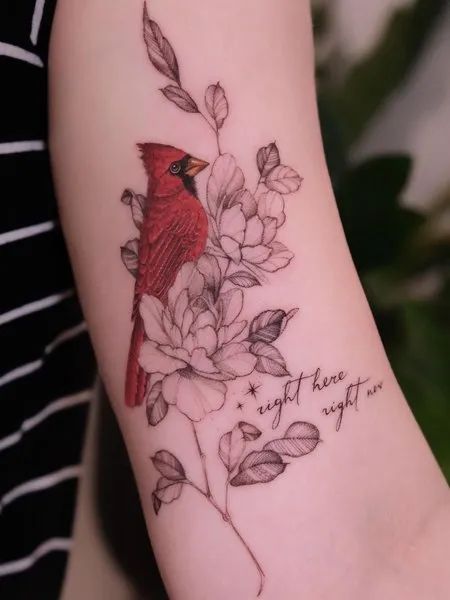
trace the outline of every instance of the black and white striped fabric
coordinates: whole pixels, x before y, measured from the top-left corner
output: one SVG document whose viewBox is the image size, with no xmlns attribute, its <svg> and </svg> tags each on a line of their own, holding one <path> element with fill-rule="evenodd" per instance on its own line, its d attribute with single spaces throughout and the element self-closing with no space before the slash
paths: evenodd
<svg viewBox="0 0 450 600">
<path fill-rule="evenodd" d="M 81 472 L 80 457 L 88 404 L 91 397 L 95 366 L 86 330 L 74 290 L 71 272 L 58 222 L 46 143 L 47 115 L 47 57 L 50 28 L 56 0 L 1 0 L 0 8 L 0 291 L 0 596 L 2 600 L 33 598 L 47 600 L 59 598 L 65 567 L 70 549 L 76 488 Z"/>
</svg>

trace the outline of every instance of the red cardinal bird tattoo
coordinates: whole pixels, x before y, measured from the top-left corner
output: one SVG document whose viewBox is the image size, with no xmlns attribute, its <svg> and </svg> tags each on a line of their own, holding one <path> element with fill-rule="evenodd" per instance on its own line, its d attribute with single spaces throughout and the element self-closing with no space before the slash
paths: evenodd
<svg viewBox="0 0 450 600">
<path fill-rule="evenodd" d="M 207 166 L 207 162 L 194 157 L 183 151 L 171 146 L 152 143 L 138 144 L 148 179 L 147 195 L 143 213 L 143 218 L 138 249 L 138 262 L 133 303 L 132 319 L 134 323 L 130 346 L 126 375 L 125 394 L 126 405 L 133 407 L 141 404 L 144 398 L 148 376 L 138 363 L 138 358 L 141 345 L 145 337 L 143 322 L 139 312 L 139 304 L 144 294 L 151 295 L 157 298 L 165 305 L 167 301 L 167 294 L 183 264 L 190 261 L 196 261 L 205 250 L 208 232 L 208 221 L 206 213 L 197 196 L 194 177 Z"/>
</svg>

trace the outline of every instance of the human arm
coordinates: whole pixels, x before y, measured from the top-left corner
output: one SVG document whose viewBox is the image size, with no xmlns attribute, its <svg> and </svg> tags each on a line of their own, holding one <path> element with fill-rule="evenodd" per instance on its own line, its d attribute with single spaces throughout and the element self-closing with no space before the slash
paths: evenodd
<svg viewBox="0 0 450 600">
<path fill-rule="evenodd" d="M 405 562 L 394 557 L 407 551 L 433 524 L 448 500 L 448 489 L 413 419 L 392 374 L 346 246 L 324 160 L 314 92 L 313 53 L 308 2 L 232 2 L 151 2 L 148 11 L 175 49 L 182 83 L 204 115 L 183 110 L 158 90 L 179 85 L 173 61 L 164 65 L 153 50 L 153 65 L 142 36 L 142 2 L 105 3 L 99 0 L 81 5 L 62 0 L 57 11 L 52 49 L 52 152 L 64 226 L 82 300 L 102 372 L 132 460 L 153 545 L 171 598 L 249 598 L 258 591 L 264 570 L 264 598 L 292 598 L 308 593 L 315 597 L 364 597 L 380 586 L 427 585 L 431 574 L 422 568 L 410 582 L 390 575 L 390 566 L 401 572 Z M 158 359 L 165 376 L 159 383 L 168 411 L 157 425 L 148 425 L 144 403 L 131 409 L 124 402 L 125 369 L 130 338 L 134 280 L 121 263 L 119 248 L 142 233 L 134 227 L 128 207 L 119 201 L 125 187 L 147 197 L 148 181 L 135 144 L 148 141 L 170 144 L 217 165 L 196 176 L 198 197 L 210 214 L 210 247 L 219 264 L 221 291 L 234 301 L 226 321 L 206 321 L 218 337 L 221 328 L 246 321 L 245 338 L 232 338 L 233 347 L 193 330 L 202 352 L 193 360 L 193 346 L 161 338 L 169 326 L 149 314 L 147 297 L 154 297 L 175 316 L 175 307 L 150 287 L 139 296 L 140 316 L 149 323 L 142 342 L 149 338 L 159 350 L 140 359 L 151 373 Z M 248 185 L 254 200 L 240 197 L 243 217 L 236 210 L 229 223 L 217 215 L 220 187 L 231 169 L 236 193 Z M 217 137 L 213 130 L 218 123 L 203 101 L 205 89 L 219 80 L 230 108 Z M 170 504 L 155 502 L 155 486 L 168 467 L 148 460 L 163 449 L 180 460 L 167 491 L 156 490 L 156 500 L 182 494 Z M 281 161 L 293 170 L 266 173 L 263 151 L 257 169 L 256 152 L 276 139 Z M 149 401 L 154 422 L 166 411 L 157 387 Z M 442 549 L 442 533 L 425 543 L 426 551 Z M 261 466 L 256 469 L 240 468 L 250 451 Z M 220 438 L 234 430 L 231 459 L 224 440 L 219 454 Z M 297 422 L 310 425 L 293 427 L 292 442 L 275 443 Z M 237 426 L 243 420 L 262 433 L 245 433 Z M 225 281 L 226 276 L 245 271 L 247 278 Z M 243 483 L 247 474 L 260 479 L 258 484 Z M 231 210 L 234 201 L 227 198 L 220 211 Z M 215 295 L 211 312 L 217 317 L 219 298 Z M 190 366 L 195 378 L 178 373 Z M 258 386 L 254 396 L 247 391 L 252 383 Z M 226 346 L 226 361 L 216 354 Z M 233 157 L 216 159 L 219 150 Z M 238 316 L 231 313 L 243 298 Z M 185 289 L 179 284 L 173 302 Z M 438 570 L 442 564 L 438 557 L 432 565 Z M 281 453 L 288 443 L 291 456 Z M 276 237 L 267 242 L 274 225 Z M 200 390 L 193 393 L 192 379 Z M 239 168 L 247 184 L 241 184 Z"/>
</svg>

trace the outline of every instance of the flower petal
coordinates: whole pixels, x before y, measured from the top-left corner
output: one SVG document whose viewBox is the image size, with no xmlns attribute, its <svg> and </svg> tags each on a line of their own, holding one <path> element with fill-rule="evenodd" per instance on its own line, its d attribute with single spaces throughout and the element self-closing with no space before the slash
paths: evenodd
<svg viewBox="0 0 450 600">
<path fill-rule="evenodd" d="M 171 342 L 163 326 L 163 316 L 164 308 L 160 300 L 153 296 L 146 295 L 144 294 L 139 306 L 139 312 L 144 322 L 144 326 L 147 337 L 157 343 L 162 344 L 167 344 Z"/>
<path fill-rule="evenodd" d="M 183 317 L 181 332 L 184 339 L 187 335 L 188 335 L 190 327 L 191 327 L 194 320 L 194 314 L 193 310 L 189 307 L 185 310 Z"/>
<path fill-rule="evenodd" d="M 235 288 L 219 295 L 219 297 L 222 315 L 222 325 L 230 325 L 239 315 L 243 306 L 243 293 L 241 289 L 237 289 Z"/>
<path fill-rule="evenodd" d="M 199 259 L 197 263 L 197 268 L 204 278 L 206 287 L 215 299 L 219 290 L 221 281 L 221 270 L 217 258 L 210 254 L 204 253 Z"/>
<path fill-rule="evenodd" d="M 236 162 L 233 156 L 229 154 L 222 154 L 217 158 L 212 167 L 211 173 L 207 185 L 207 201 L 211 214 L 215 217 L 219 208 L 228 202 L 229 197 L 242 188 L 244 184 L 244 177 L 240 168 L 236 166 Z"/>
<path fill-rule="evenodd" d="M 179 410 L 189 418 L 194 421 L 200 421 L 210 412 L 218 410 L 223 406 L 225 400 L 226 386 L 222 382 L 209 379 L 189 373 L 183 373 L 177 372 L 165 378 L 162 384 L 163 395 L 166 401 L 170 404 L 176 404 Z"/>
<path fill-rule="evenodd" d="M 180 268 L 173 284 L 169 290 L 168 295 L 168 305 L 173 315 L 175 311 L 175 306 L 178 299 L 183 290 L 187 290 L 188 292 L 189 299 L 201 294 L 204 286 L 204 281 L 203 277 L 196 268 L 195 263 L 191 262 L 187 262 Z"/>
<path fill-rule="evenodd" d="M 229 203 L 229 207 L 233 207 L 236 203 L 241 205 L 241 209 L 245 217 L 248 219 L 255 215 L 257 211 L 257 204 L 255 199 L 253 195 L 247 189 L 243 189 L 236 192 L 231 198 Z"/>
<path fill-rule="evenodd" d="M 221 236 L 220 241 L 222 248 L 227 255 L 232 259 L 235 264 L 239 264 L 241 260 L 241 253 L 240 246 L 238 242 L 232 238 L 227 236 Z"/>
<path fill-rule="evenodd" d="M 205 285 L 205 281 L 203 275 L 196 269 L 192 272 L 192 276 L 189 282 L 188 289 L 188 294 L 190 300 L 194 299 L 202 294 Z"/>
<path fill-rule="evenodd" d="M 207 325 L 196 330 L 194 334 L 194 341 L 195 347 L 201 347 L 205 349 L 208 356 L 214 352 L 217 348 L 217 335 L 215 329 L 211 325 Z"/>
<path fill-rule="evenodd" d="M 156 383 L 157 383 L 163 380 L 165 376 L 164 374 L 156 372 L 157 373 L 150 373 L 147 379 L 146 391 L 146 395 L 148 395 Z"/>
<path fill-rule="evenodd" d="M 183 342 L 183 348 L 187 350 L 187 352 L 191 355 L 193 351 L 196 346 L 194 338 L 194 335 L 190 332 L 185 338 Z"/>
<path fill-rule="evenodd" d="M 205 327 L 209 325 L 215 328 L 216 324 L 216 320 L 214 316 L 210 310 L 206 310 L 199 313 L 190 327 L 190 331 L 193 335 L 199 328 Z"/>
<path fill-rule="evenodd" d="M 285 268 L 290 262 L 295 255 L 283 244 L 279 242 L 274 241 L 272 244 L 272 251 L 270 257 L 264 262 L 259 265 L 261 269 L 265 271 L 272 272 Z"/>
<path fill-rule="evenodd" d="M 169 337 L 170 342 L 173 346 L 177 347 L 181 346 L 182 342 L 182 338 L 180 330 L 176 324 L 172 322 L 170 311 L 166 308 L 163 313 L 163 325 L 166 332 Z"/>
<path fill-rule="evenodd" d="M 180 294 L 175 303 L 174 311 L 173 318 L 174 316 L 174 321 L 181 330 L 182 327 L 184 314 L 188 306 L 188 293 L 185 288 Z"/>
<path fill-rule="evenodd" d="M 263 224 L 260 218 L 256 215 L 247 221 L 247 225 L 245 233 L 244 242 L 244 246 L 255 246 L 261 244 L 264 230 Z"/>
<path fill-rule="evenodd" d="M 220 223 L 220 231 L 221 235 L 229 236 L 239 243 L 241 244 L 244 239 L 244 233 L 246 225 L 246 221 L 240 205 L 238 204 L 224 210 L 221 216 Z"/>
<path fill-rule="evenodd" d="M 270 217 L 266 217 L 263 221 L 264 229 L 262 240 L 262 244 L 266 245 L 270 244 L 273 240 L 276 234 L 277 230 L 277 222 L 275 218 Z"/>
<path fill-rule="evenodd" d="M 178 348 L 180 347 L 175 348 L 171 346 L 165 346 L 165 345 L 158 348 L 167 355 L 175 358 L 181 360 L 187 364 L 189 363 L 190 359 L 190 353 L 184 348 Z"/>
<path fill-rule="evenodd" d="M 182 266 L 178 272 L 174 282 L 168 292 L 168 305 L 170 309 L 174 314 L 175 310 L 175 306 L 178 299 L 183 290 L 187 289 L 190 280 L 192 276 L 192 273 L 195 267 L 193 262 L 187 262 Z"/>
<path fill-rule="evenodd" d="M 244 330 L 247 325 L 247 321 L 239 321 L 231 324 L 230 325 L 226 325 L 220 328 L 217 335 L 218 337 L 218 346 L 222 346 L 235 338 L 241 334 Z"/>
<path fill-rule="evenodd" d="M 162 382 L 162 390 L 163 396 L 166 402 L 173 405 L 177 404 L 178 396 L 178 385 L 183 376 L 181 376 L 179 371 L 178 371 L 166 377 Z"/>
<path fill-rule="evenodd" d="M 242 258 L 250 263 L 254 264 L 258 264 L 263 262 L 267 260 L 271 253 L 271 248 L 263 245 L 256 246 L 245 246 L 242 250 Z"/>
<path fill-rule="evenodd" d="M 154 344 L 152 341 L 147 341 L 142 344 L 139 355 L 138 361 L 140 366 L 148 373 L 161 373 L 166 375 L 171 373 L 186 366 L 186 362 L 168 355 Z"/>
<path fill-rule="evenodd" d="M 204 348 L 196 347 L 193 351 L 190 360 L 190 364 L 194 369 L 202 374 L 217 373 L 218 370 L 213 361 L 207 356 Z"/>
<path fill-rule="evenodd" d="M 246 345 L 242 343 L 231 343 L 219 349 L 213 357 L 214 362 L 219 370 L 235 377 L 240 377 L 248 375 L 254 370 L 258 358 L 249 352 Z"/>
<path fill-rule="evenodd" d="M 285 222 L 284 201 L 282 195 L 274 191 L 269 191 L 262 194 L 258 199 L 258 214 L 263 221 L 266 217 L 275 218 L 277 222 L 277 227 L 280 227 Z"/>
</svg>

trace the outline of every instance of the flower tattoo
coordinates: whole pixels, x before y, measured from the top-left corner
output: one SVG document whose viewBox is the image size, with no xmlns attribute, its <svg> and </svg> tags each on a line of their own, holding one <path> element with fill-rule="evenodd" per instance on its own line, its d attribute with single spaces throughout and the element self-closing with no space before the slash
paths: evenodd
<svg viewBox="0 0 450 600">
<path fill-rule="evenodd" d="M 183 111 L 200 115 L 214 136 L 218 155 L 208 162 L 172 146 L 152 142 L 139 145 L 148 180 L 147 193 L 142 195 L 126 188 L 121 201 L 128 206 L 139 234 L 121 247 L 122 262 L 136 281 L 132 313 L 133 327 L 126 376 L 125 402 L 131 407 L 144 404 L 148 424 L 155 427 L 173 410 L 179 411 L 188 421 L 203 470 L 203 483 L 193 481 L 178 458 L 166 449 L 158 450 L 151 459 L 160 475 L 152 495 L 154 509 L 157 515 L 162 506 L 178 499 L 186 486 L 191 487 L 215 508 L 243 546 L 256 567 L 259 579 L 256 595 L 263 591 L 265 573 L 249 544 L 237 528 L 230 512 L 228 500 L 230 488 L 270 482 L 285 472 L 288 465 L 284 457 L 298 458 L 312 452 L 319 443 L 319 431 L 314 424 L 298 421 L 291 424 L 283 436 L 268 442 L 258 449 L 254 445 L 263 432 L 251 424 L 242 420 L 218 439 L 218 457 L 226 471 L 225 502 L 221 504 L 211 489 L 205 458 L 196 427 L 207 415 L 221 410 L 226 402 L 229 382 L 256 372 L 280 378 L 290 376 L 285 359 L 275 344 L 299 309 L 268 308 L 249 319 L 244 308 L 245 290 L 263 284 L 271 274 L 288 267 L 294 255 L 277 237 L 286 220 L 286 199 L 301 189 L 302 179 L 293 168 L 282 164 L 277 144 L 272 142 L 258 150 L 256 160 L 258 183 L 253 193 L 246 185 L 244 174 L 231 153 L 223 152 L 220 133 L 229 115 L 230 105 L 220 82 L 206 87 L 203 110 L 182 85 L 179 66 L 174 50 L 144 6 L 143 24 L 145 45 L 151 65 L 170 82 L 161 90 L 164 97 Z M 195 176 L 209 167 L 205 203 L 198 197 Z M 255 396 L 259 385 L 249 384 L 249 393 Z"/>
</svg>

